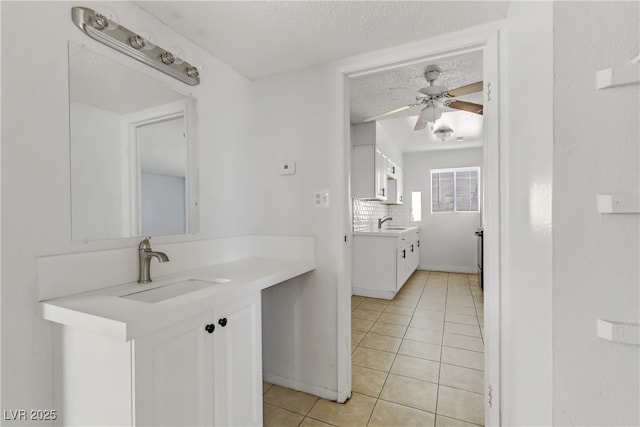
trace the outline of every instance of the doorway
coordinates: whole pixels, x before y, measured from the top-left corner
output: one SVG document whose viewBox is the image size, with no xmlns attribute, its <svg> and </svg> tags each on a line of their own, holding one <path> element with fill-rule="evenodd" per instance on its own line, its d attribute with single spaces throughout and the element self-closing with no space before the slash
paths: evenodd
<svg viewBox="0 0 640 427">
<path fill-rule="evenodd" d="M 482 31 L 469 31 L 462 35 L 449 35 L 409 49 L 388 50 L 385 54 L 366 55 L 339 67 L 344 99 L 344 141 L 346 178 L 345 187 L 349 188 L 351 150 L 349 134 L 349 95 L 350 79 L 389 71 L 417 63 L 435 62 L 446 57 L 470 52 L 481 51 L 483 56 L 483 98 L 484 110 L 483 187 L 485 196 L 482 200 L 483 208 L 484 242 L 485 350 L 484 381 L 484 424 L 499 424 L 500 337 L 499 318 L 500 286 L 500 166 L 499 147 L 500 143 L 499 98 L 500 67 L 498 49 L 500 33 L 496 27 L 489 31 Z M 351 194 L 347 190 L 344 216 L 346 233 L 351 237 L 344 246 L 343 259 L 343 270 L 339 278 L 338 315 L 338 362 L 338 399 L 346 400 L 351 390 L 351 265 L 353 245 L 352 224 L 353 224 Z"/>
</svg>

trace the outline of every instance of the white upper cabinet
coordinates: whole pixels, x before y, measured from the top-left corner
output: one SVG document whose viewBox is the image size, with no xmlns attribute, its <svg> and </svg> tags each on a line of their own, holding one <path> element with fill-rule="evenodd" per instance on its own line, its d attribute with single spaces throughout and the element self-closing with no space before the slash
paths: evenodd
<svg viewBox="0 0 640 427">
<path fill-rule="evenodd" d="M 386 204 L 404 204 L 403 179 L 403 173 L 402 168 L 394 165 L 395 171 L 395 179 L 388 179 L 388 195 L 387 199 Z"/>
<path fill-rule="evenodd" d="M 384 141 L 387 147 L 393 148 L 388 137 L 379 134 L 375 123 L 364 123 L 352 126 L 351 131 L 352 148 L 351 167 L 351 177 L 352 197 L 357 199 L 374 200 L 392 203 L 398 203 L 396 196 L 389 198 L 390 188 L 398 178 L 400 167 L 390 154 L 384 150 L 382 145 Z"/>
</svg>

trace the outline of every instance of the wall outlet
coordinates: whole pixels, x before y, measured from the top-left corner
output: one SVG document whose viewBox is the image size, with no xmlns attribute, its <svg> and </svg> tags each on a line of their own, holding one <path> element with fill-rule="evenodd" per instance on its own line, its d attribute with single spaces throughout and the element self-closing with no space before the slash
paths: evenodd
<svg viewBox="0 0 640 427">
<path fill-rule="evenodd" d="M 294 161 L 284 161 L 280 164 L 279 171 L 280 175 L 292 175 L 296 173 L 296 165 Z"/>
<path fill-rule="evenodd" d="M 313 193 L 313 206 L 316 208 L 328 208 L 329 206 L 329 190 L 323 189 L 325 190 L 315 190 Z"/>
</svg>

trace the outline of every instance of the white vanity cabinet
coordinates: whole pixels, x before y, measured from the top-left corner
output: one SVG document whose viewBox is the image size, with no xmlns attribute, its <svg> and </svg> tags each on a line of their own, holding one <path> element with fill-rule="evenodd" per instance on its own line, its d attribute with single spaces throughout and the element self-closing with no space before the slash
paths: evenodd
<svg viewBox="0 0 640 427">
<path fill-rule="evenodd" d="M 123 342 L 66 327 L 61 327 L 62 357 L 58 359 L 64 366 L 58 384 L 63 398 L 60 422 L 64 425 L 203 426 L 262 425 L 261 303 L 259 291 L 180 321 L 170 326 L 127 342 Z"/>
<path fill-rule="evenodd" d="M 413 272 L 417 269 L 419 262 L 419 230 L 415 228 L 410 228 L 405 231 L 396 233 L 386 231 L 354 233 L 353 267 L 352 274 L 352 286 L 353 294 L 363 296 L 387 299 L 393 299 Z"/>
<path fill-rule="evenodd" d="M 220 426 L 243 425 L 262 425 L 262 403 L 260 305 L 259 294 L 232 304 L 192 318 L 134 341 L 134 376 L 136 425 L 213 425 Z"/>
</svg>

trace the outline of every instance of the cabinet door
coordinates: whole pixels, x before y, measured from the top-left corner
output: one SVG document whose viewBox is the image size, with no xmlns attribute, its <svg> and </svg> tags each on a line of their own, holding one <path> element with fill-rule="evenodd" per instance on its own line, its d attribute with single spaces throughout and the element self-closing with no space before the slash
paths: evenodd
<svg viewBox="0 0 640 427">
<path fill-rule="evenodd" d="M 215 426 L 243 426 L 252 425 L 256 426 L 262 424 L 262 381 L 261 328 L 261 311 L 260 292 L 248 298 L 244 298 L 237 303 L 229 305 L 222 310 L 215 310 L 216 324 L 213 360 L 214 376 Z"/>
<path fill-rule="evenodd" d="M 403 183 L 403 173 L 402 169 L 398 166 L 395 166 L 396 186 L 396 203 L 401 204 L 405 203 L 404 202 Z"/>
<path fill-rule="evenodd" d="M 398 249 L 397 253 L 396 282 L 396 291 L 400 290 L 406 280 L 407 269 L 409 253 L 407 250 L 407 246 L 406 245 Z"/>
<path fill-rule="evenodd" d="M 386 200 L 388 191 L 387 186 L 387 161 L 386 157 L 382 151 L 376 146 L 375 151 L 374 165 L 375 175 L 376 195 L 379 200 Z"/>
<path fill-rule="evenodd" d="M 208 333 L 205 329 L 206 325 L 213 324 L 213 311 L 189 319 L 148 335 L 133 342 L 134 378 L 133 378 L 135 418 L 134 425 L 192 426 L 213 425 L 214 416 L 213 395 L 213 368 L 211 363 L 213 349 L 214 333 Z"/>
</svg>

